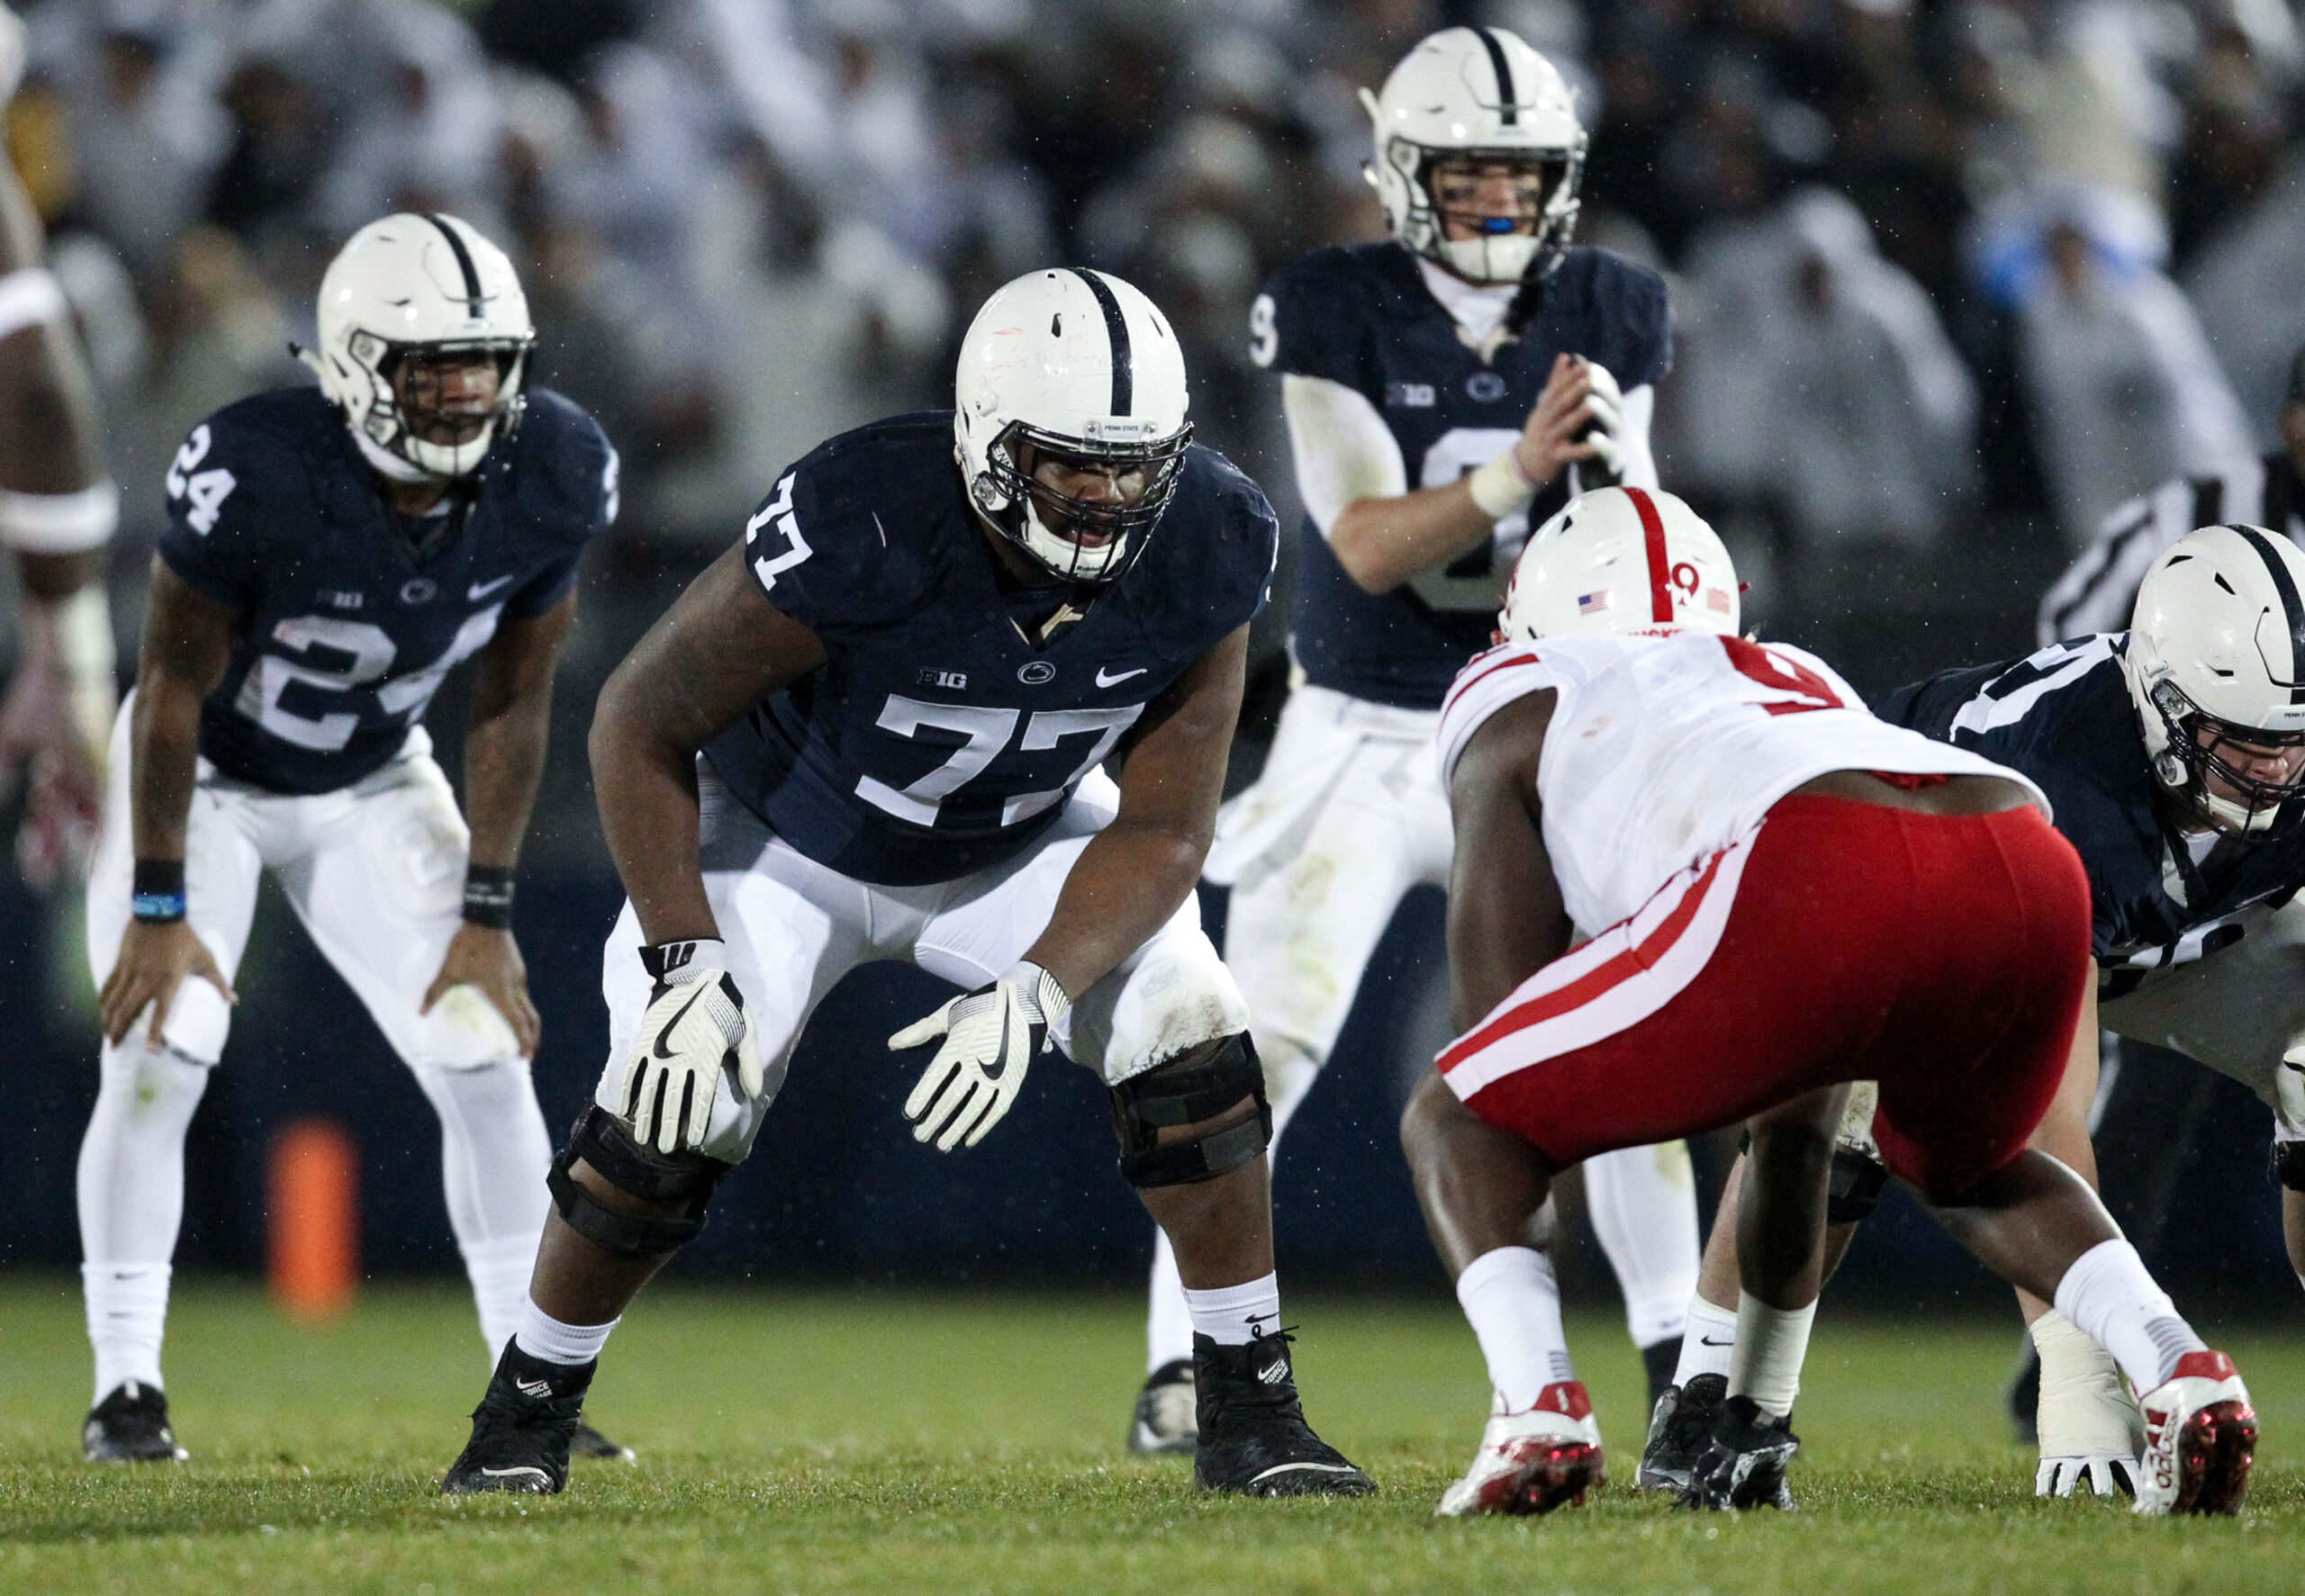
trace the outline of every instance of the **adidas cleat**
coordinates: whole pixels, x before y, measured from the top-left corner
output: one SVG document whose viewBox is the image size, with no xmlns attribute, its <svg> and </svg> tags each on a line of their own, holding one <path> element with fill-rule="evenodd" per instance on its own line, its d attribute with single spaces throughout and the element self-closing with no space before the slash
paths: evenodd
<svg viewBox="0 0 2305 1596">
<path fill-rule="evenodd" d="M 2237 1514 L 2244 1500 L 2257 1438 L 2255 1416 L 2245 1387 L 2228 1358 L 2219 1351 L 2196 1351 L 2182 1357 L 2169 1379 L 2139 1399 L 2147 1432 L 2134 1510 L 2140 1514 Z"/>
<path fill-rule="evenodd" d="M 1797 1506 L 1786 1483 L 1786 1471 L 1800 1445 L 1786 1418 L 1769 1415 L 1748 1396 L 1727 1396 L 1716 1415 L 1709 1445 L 1694 1466 L 1677 1503 L 1682 1507 L 1719 1510 L 1772 1507 L 1789 1511 Z"/>
<path fill-rule="evenodd" d="M 1135 1400 L 1127 1440 L 1127 1450 L 1139 1455 L 1180 1454 L 1189 1456 L 1196 1450 L 1198 1437 L 1197 1398 L 1193 1363 L 1187 1357 L 1166 1362 L 1148 1376 Z"/>
<path fill-rule="evenodd" d="M 1726 1395 L 1727 1377 L 1715 1374 L 1693 1375 L 1686 1387 L 1669 1385 L 1654 1405 L 1650 1430 L 1635 1481 L 1636 1490 L 1680 1492 L 1687 1488 L 1692 1470 L 1709 1445 L 1713 1424 Z"/>
<path fill-rule="evenodd" d="M 480 1404 L 474 1411 L 471 1438 L 443 1480 L 440 1492 L 452 1495 L 494 1492 L 557 1494 L 565 1486 L 571 1447 L 581 1421 L 582 1404 L 598 1363 L 567 1366 L 531 1357 L 509 1341 Z"/>
<path fill-rule="evenodd" d="M 1219 1345 L 1206 1336 L 1195 1335 L 1193 1366 L 1197 1402 L 1196 1482 L 1204 1489 L 1264 1497 L 1306 1495 L 1363 1496 L 1377 1491 L 1373 1480 L 1316 1436 L 1304 1419 L 1288 1349 L 1293 1339 L 1286 1330 L 1258 1337 L 1244 1345 Z"/>
<path fill-rule="evenodd" d="M 1541 1515 L 1564 1505 L 1583 1505 L 1588 1492 L 1602 1486 L 1605 1477 L 1604 1457 L 1587 1393 L 1580 1382 L 1569 1381 L 1545 1386 L 1533 1407 L 1521 1413 L 1492 1413 L 1469 1474 L 1444 1492 L 1434 1516 L 1467 1516 L 1476 1514 Z"/>
<path fill-rule="evenodd" d="M 572 1457 L 608 1461 L 636 1462 L 636 1455 L 631 1447 L 614 1442 L 590 1424 L 580 1420 L 571 1438 L 570 1453 Z"/>
<path fill-rule="evenodd" d="M 83 1426 L 82 1443 L 85 1458 L 95 1463 L 185 1462 L 189 1454 L 176 1444 L 169 1424 L 167 1399 L 161 1387 L 131 1380 L 113 1389 L 89 1413 Z"/>
</svg>

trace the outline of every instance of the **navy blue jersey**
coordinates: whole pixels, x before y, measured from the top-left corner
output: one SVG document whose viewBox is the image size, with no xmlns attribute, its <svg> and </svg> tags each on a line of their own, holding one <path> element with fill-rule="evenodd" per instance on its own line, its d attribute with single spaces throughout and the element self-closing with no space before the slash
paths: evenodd
<svg viewBox="0 0 2305 1596">
<path fill-rule="evenodd" d="M 280 793 L 310 794 L 340 789 L 375 771 L 397 753 L 448 671 L 489 641 L 502 617 L 530 618 L 556 605 L 574 584 L 582 546 L 615 516 L 618 457 L 601 429 L 583 410 L 548 390 L 531 390 L 522 424 L 486 456 L 468 502 L 420 555 L 416 539 L 427 524 L 396 518 L 337 410 L 314 386 L 258 394 L 221 409 L 192 431 L 167 473 L 170 521 L 158 546 L 170 570 L 192 587 L 233 609 L 237 618 L 229 668 L 202 708 L 199 750 L 226 776 Z"/>
<path fill-rule="evenodd" d="M 786 473 L 746 529 L 750 569 L 772 606 L 813 630 L 827 645 L 827 663 L 761 704 L 708 746 L 707 757 L 739 798 L 797 851 L 854 879 L 890 886 L 952 880 L 1016 854 L 1054 821 L 1063 801 L 1162 691 L 1261 607 L 1277 551 L 1277 523 L 1261 491 L 1216 453 L 1192 447 L 1175 496 L 1133 564 L 1044 649 L 1025 640 L 954 458 L 951 411 L 895 417 L 830 439 Z"/>
<path fill-rule="evenodd" d="M 2120 996 L 2156 968 L 2191 961 L 2237 940 L 2243 931 L 2231 921 L 2247 906 L 2284 903 L 2305 881 L 2305 825 L 2262 837 L 2219 839 L 2197 860 L 2196 841 L 2169 824 L 2120 663 L 2127 635 L 2110 633 L 2051 645 L 2021 661 L 1946 672 L 1898 690 L 1874 707 L 1880 717 L 1976 751 L 2031 778 L 2053 802 L 2056 825 L 2081 856 L 2092 888 L 2093 952 L 2103 972 L 2101 996 Z"/>
<path fill-rule="evenodd" d="M 1358 391 L 1378 409 L 1399 444 L 1412 489 L 1446 485 L 1495 457 L 1516 439 L 1559 354 L 1582 355 L 1605 366 L 1626 392 L 1655 382 L 1670 368 L 1671 343 L 1665 284 L 1657 274 L 1603 249 L 1572 247 L 1545 284 L 1542 306 L 1516 338 L 1500 346 L 1491 365 L 1460 341 L 1455 322 L 1425 286 L 1414 257 L 1395 242 L 1319 248 L 1275 274 L 1256 308 L 1252 356 L 1281 373 L 1327 379 Z M 1379 596 L 1355 585 L 1310 518 L 1303 526 L 1292 614 L 1294 652 L 1310 681 L 1360 699 L 1404 708 L 1436 709 L 1466 659 L 1489 645 L 1505 584 L 1528 532 L 1567 501 L 1566 473 L 1522 515 L 1499 521 L 1492 542 Z"/>
</svg>

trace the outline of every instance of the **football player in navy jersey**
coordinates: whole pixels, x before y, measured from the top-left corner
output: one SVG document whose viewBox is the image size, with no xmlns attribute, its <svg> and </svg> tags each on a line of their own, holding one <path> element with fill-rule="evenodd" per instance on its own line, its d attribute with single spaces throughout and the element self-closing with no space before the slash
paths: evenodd
<svg viewBox="0 0 2305 1596">
<path fill-rule="evenodd" d="M 2273 1161 L 2291 1266 L 2305 1276 L 2305 552 L 2268 528 L 2237 525 L 2201 527 L 2168 546 L 2144 574 L 2130 630 L 2057 642 L 2020 661 L 1945 672 L 1887 696 L 1876 708 L 1881 717 L 1983 753 L 2032 778 L 2055 805 L 2055 824 L 2080 855 L 2091 886 L 2095 983 L 2082 1015 L 2066 1075 L 2034 1142 L 2095 1183 L 2087 1113 L 2098 1088 L 2100 1030 L 2180 1051 L 2248 1086 L 2273 1112 Z M 2040 1359 L 2038 1494 L 2134 1492 L 2146 1430 L 2106 1352 L 2045 1303 L 2020 1296 Z M 1862 1123 L 1848 1126 L 1835 1161 L 1832 1258 L 1872 1205 L 1882 1181 Z M 1684 1465 L 1698 1415 L 1720 1393 L 1704 1386 L 1659 1407 L 1642 1482 Z M 1707 1247 L 1703 1295 L 1736 1302 L 1736 1260 L 1717 1238 Z"/>
<path fill-rule="evenodd" d="M 447 215 L 398 214 L 368 224 L 347 243 L 322 279 L 314 365 L 321 384 L 268 392 L 229 405 L 193 429 L 166 476 L 171 518 L 155 563 L 137 685 L 114 727 L 105 808 L 87 897 L 88 942 L 104 1031 L 100 1091 L 79 1159 L 78 1197 L 97 1402 L 84 1429 L 86 1456 L 104 1461 L 182 1457 L 169 1429 L 159 1360 L 172 1253 L 181 1216 L 185 1132 L 223 1045 L 261 872 L 267 870 L 440 1114 L 447 1205 L 493 1355 L 511 1337 L 545 1213 L 550 1147 L 529 1074 L 539 1029 L 510 924 L 515 864 L 545 755 L 553 669 L 574 618 L 578 556 L 616 513 L 617 455 L 590 416 L 523 379 L 533 329 L 511 263 L 467 223 Z M 432 756 L 423 713 L 444 676 L 475 658 L 464 814 Z"/>
<path fill-rule="evenodd" d="M 1233 888 L 1225 952 L 1247 1002 L 1279 1134 L 1333 1050 L 1374 948 L 1404 896 L 1420 882 L 1445 888 L 1452 852 L 1448 812 L 1430 753 L 1438 707 L 1460 666 L 1488 644 L 1503 587 L 1528 531 L 1580 488 L 1608 481 L 1657 485 L 1648 434 L 1654 385 L 1671 358 L 1666 288 L 1658 275 L 1604 250 L 1570 245 L 1586 139 L 1566 85 L 1544 57 L 1503 29 L 1456 27 L 1419 42 L 1366 104 L 1375 123 L 1372 172 L 1394 235 L 1385 242 L 1318 249 L 1276 274 L 1252 312 L 1252 358 L 1278 372 L 1306 522 L 1299 537 L 1291 640 L 1298 677 L 1261 781 L 1225 809 L 1207 874 Z M 1685 1150 L 1679 1144 L 1608 1154 L 1585 1170 L 1592 1217 L 1626 1294 L 1630 1330 L 1659 1381 L 1671 1371 L 1698 1257 L 1695 1195 Z M 1193 1445 L 1189 1331 L 1171 1253 L 1155 1245 L 1146 1378 L 1129 1429 L 1134 1449 L 1189 1451 Z"/>
<path fill-rule="evenodd" d="M 1053 1044 L 1109 1087 L 1122 1172 L 1175 1246 L 1193 1314 L 1202 1486 L 1262 1496 L 1368 1493 L 1374 1484 L 1307 1427 L 1297 1396 L 1274 1273 L 1266 1159 L 1270 1113 L 1243 1002 L 1200 926 L 1194 888 L 1212 831 L 1242 690 L 1248 625 L 1264 599 L 1277 548 L 1273 515 L 1255 484 L 1190 439 L 1184 363 L 1170 323 L 1138 290 L 1102 273 L 1062 268 L 1022 276 L 990 298 L 963 339 L 954 410 L 893 418 L 833 438 L 781 476 L 745 533 L 664 616 L 602 690 L 591 739 L 604 830 L 630 900 L 603 956 L 612 1048 L 598 1094 L 552 1168 L 553 1206 L 524 1314 L 443 1491 L 560 1491 L 570 1435 L 610 1330 L 641 1285 L 699 1228 L 715 1182 L 748 1152 L 813 1005 L 854 966 L 904 959 L 968 990 L 888 1041 L 933 1053 L 904 1107 L 918 1139 L 945 1150 L 981 1141 L 1013 1104 L 1035 1057 Z"/>
</svg>

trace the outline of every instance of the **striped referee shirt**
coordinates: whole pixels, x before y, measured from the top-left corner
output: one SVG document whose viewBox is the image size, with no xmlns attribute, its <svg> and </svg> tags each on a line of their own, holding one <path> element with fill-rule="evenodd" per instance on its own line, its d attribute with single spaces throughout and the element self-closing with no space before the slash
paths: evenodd
<svg viewBox="0 0 2305 1596">
<path fill-rule="evenodd" d="M 2038 614 L 2038 640 L 2043 645 L 2093 634 L 2126 631 L 2144 574 L 2163 552 L 2192 530 L 2211 525 L 2240 523 L 2275 529 L 2305 546 L 2305 484 L 2285 452 L 2274 452 L 2230 473 L 2172 481 L 2119 507 L 2103 520 L 2091 545 L 2046 593 Z"/>
</svg>

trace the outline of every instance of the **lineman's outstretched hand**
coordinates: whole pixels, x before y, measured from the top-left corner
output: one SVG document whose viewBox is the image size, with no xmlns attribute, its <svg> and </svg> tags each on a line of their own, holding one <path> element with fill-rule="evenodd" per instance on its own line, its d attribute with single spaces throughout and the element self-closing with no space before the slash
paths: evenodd
<svg viewBox="0 0 2305 1596">
<path fill-rule="evenodd" d="M 916 1141 L 935 1141 L 939 1151 L 976 1145 L 1014 1104 L 1032 1059 L 1049 1045 L 1050 1031 L 1071 1005 L 1056 978 L 1036 964 L 1022 960 L 992 984 L 954 999 L 888 1039 L 891 1051 L 918 1047 L 942 1037 L 943 1042 L 904 1105 L 904 1115 L 914 1123 Z"/>
</svg>

